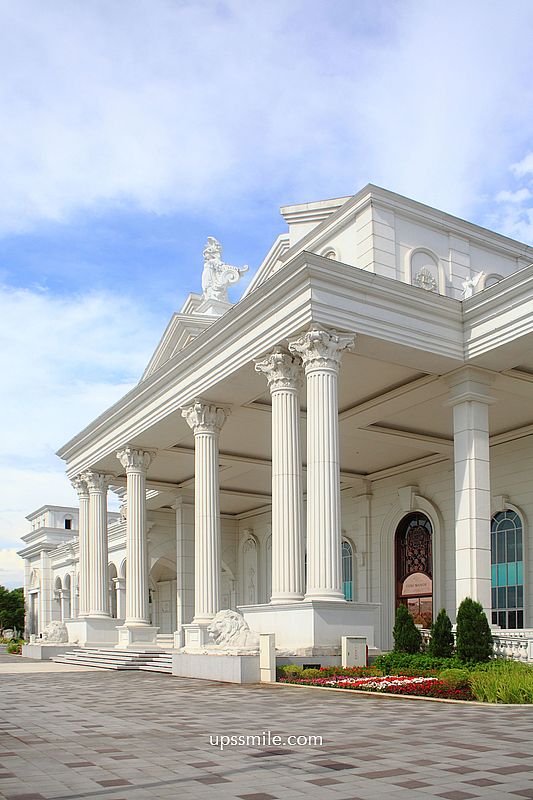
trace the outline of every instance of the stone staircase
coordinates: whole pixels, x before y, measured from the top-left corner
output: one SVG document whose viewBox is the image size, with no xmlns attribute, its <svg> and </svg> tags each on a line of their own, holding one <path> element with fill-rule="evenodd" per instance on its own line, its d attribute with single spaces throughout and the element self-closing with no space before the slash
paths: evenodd
<svg viewBox="0 0 533 800">
<path fill-rule="evenodd" d="M 147 671 L 160 672 L 171 674 L 172 670 L 172 653 L 164 650 L 120 650 L 112 648 L 81 648 L 56 656 L 52 660 L 57 663 L 94 667 L 103 669 Z"/>
<path fill-rule="evenodd" d="M 153 660 L 140 666 L 139 669 L 143 671 L 158 672 L 169 674 L 172 674 L 172 652 L 162 652 Z"/>
</svg>

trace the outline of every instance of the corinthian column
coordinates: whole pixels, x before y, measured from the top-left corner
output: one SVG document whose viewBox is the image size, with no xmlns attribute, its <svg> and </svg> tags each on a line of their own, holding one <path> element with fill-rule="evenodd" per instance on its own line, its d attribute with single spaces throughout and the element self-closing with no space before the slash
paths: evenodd
<svg viewBox="0 0 533 800">
<path fill-rule="evenodd" d="M 218 444 L 220 431 L 228 415 L 228 411 L 220 407 L 197 401 L 190 406 L 182 410 L 182 414 L 193 431 L 195 440 L 195 613 L 193 624 L 207 624 L 220 609 L 220 522 Z"/>
<path fill-rule="evenodd" d="M 307 586 L 306 599 L 343 601 L 341 562 L 340 477 L 338 412 L 338 377 L 342 351 L 353 347 L 356 336 L 314 328 L 289 344 L 289 350 L 302 358 L 305 370 L 307 386 Z"/>
<path fill-rule="evenodd" d="M 277 604 L 302 600 L 304 591 L 303 562 L 301 457 L 300 440 L 300 414 L 299 391 L 301 384 L 301 365 L 299 360 L 277 348 L 263 360 L 256 362 L 255 369 L 266 376 L 272 399 L 272 590 L 271 603 Z"/>
<path fill-rule="evenodd" d="M 78 475 L 71 481 L 78 494 L 79 502 L 79 587 L 78 616 L 85 616 L 89 611 L 90 556 L 89 545 L 89 492 L 86 481 L 82 475 Z M 71 581 L 73 595 L 75 591 L 75 582 Z"/>
<path fill-rule="evenodd" d="M 109 484 L 114 476 L 95 472 L 87 472 L 84 476 L 89 492 L 89 529 L 90 533 L 89 552 L 90 565 L 89 604 L 88 616 L 109 618 L 108 573 L 107 493 Z"/>
<path fill-rule="evenodd" d="M 148 607 L 149 601 L 149 576 L 146 531 L 146 472 L 156 452 L 135 449 L 129 446 L 117 452 L 117 458 L 125 469 L 127 477 L 127 506 L 126 537 L 126 612 L 125 625 L 142 626 L 150 624 Z"/>
</svg>

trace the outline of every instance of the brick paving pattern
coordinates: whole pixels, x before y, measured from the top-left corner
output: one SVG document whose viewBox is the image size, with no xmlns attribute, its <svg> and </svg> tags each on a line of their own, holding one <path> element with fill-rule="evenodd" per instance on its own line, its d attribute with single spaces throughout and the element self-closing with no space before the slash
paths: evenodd
<svg viewBox="0 0 533 800">
<path fill-rule="evenodd" d="M 430 703 L 280 687 L 241 687 L 147 673 L 81 672 L 0 675 L 0 798 L 7 800 L 97 800 L 145 800 L 156 798 L 271 800 L 420 800 L 431 797 L 464 800 L 471 798 L 533 798 L 532 709 L 525 707 L 487 707 Z M 322 735 L 323 746 L 229 747 L 222 752 L 209 743 L 209 735 L 260 735 L 264 730 L 279 735 Z"/>
</svg>

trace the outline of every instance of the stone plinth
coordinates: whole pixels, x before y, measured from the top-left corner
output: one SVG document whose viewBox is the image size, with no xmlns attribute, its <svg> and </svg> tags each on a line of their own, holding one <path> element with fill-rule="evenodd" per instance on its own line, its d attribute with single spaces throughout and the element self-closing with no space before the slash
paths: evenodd
<svg viewBox="0 0 533 800">
<path fill-rule="evenodd" d="M 78 644 L 81 646 L 113 646 L 117 644 L 118 639 L 117 624 L 120 620 L 108 617 L 85 617 L 71 620 L 65 622 L 68 632 L 71 649 L 73 644 Z"/>
<path fill-rule="evenodd" d="M 67 652 L 71 652 L 77 647 L 72 644 L 52 644 L 36 643 L 34 644 L 26 644 L 22 646 L 22 657 L 43 660 L 49 660 L 56 656 L 61 655 Z"/>
<path fill-rule="evenodd" d="M 115 627 L 118 633 L 118 642 L 115 647 L 118 649 L 126 649 L 129 647 L 136 647 L 156 644 L 156 637 L 160 627 L 144 625 L 137 626 L 125 624 L 124 625 Z"/>
<path fill-rule="evenodd" d="M 191 623 L 183 625 L 184 647 L 188 650 L 201 650 L 213 644 L 213 642 L 208 632 L 208 623 L 204 624 Z"/>
<path fill-rule="evenodd" d="M 380 604 L 368 603 L 325 601 L 304 601 L 299 603 L 274 605 L 269 604 L 239 607 L 251 630 L 261 633 L 274 633 L 277 653 L 281 656 L 284 652 L 296 655 L 327 655 L 341 654 L 341 636 L 366 636 L 370 650 L 375 648 L 375 642 L 379 640 Z"/>
<path fill-rule="evenodd" d="M 176 676 L 242 684 L 259 683 L 260 679 L 260 666 L 259 655 L 198 654 L 188 653 L 174 653 L 172 660 L 172 674 Z"/>
</svg>

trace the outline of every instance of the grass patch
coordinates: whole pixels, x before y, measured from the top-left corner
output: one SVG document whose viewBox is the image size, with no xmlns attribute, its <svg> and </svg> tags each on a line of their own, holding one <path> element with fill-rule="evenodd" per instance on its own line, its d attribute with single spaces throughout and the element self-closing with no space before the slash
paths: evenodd
<svg viewBox="0 0 533 800">
<path fill-rule="evenodd" d="M 491 703 L 516 704 L 533 704 L 533 668 L 526 664 L 516 662 L 498 661 L 489 663 L 486 669 L 475 669 L 470 674 L 469 682 L 474 697 L 479 701 Z"/>
</svg>

